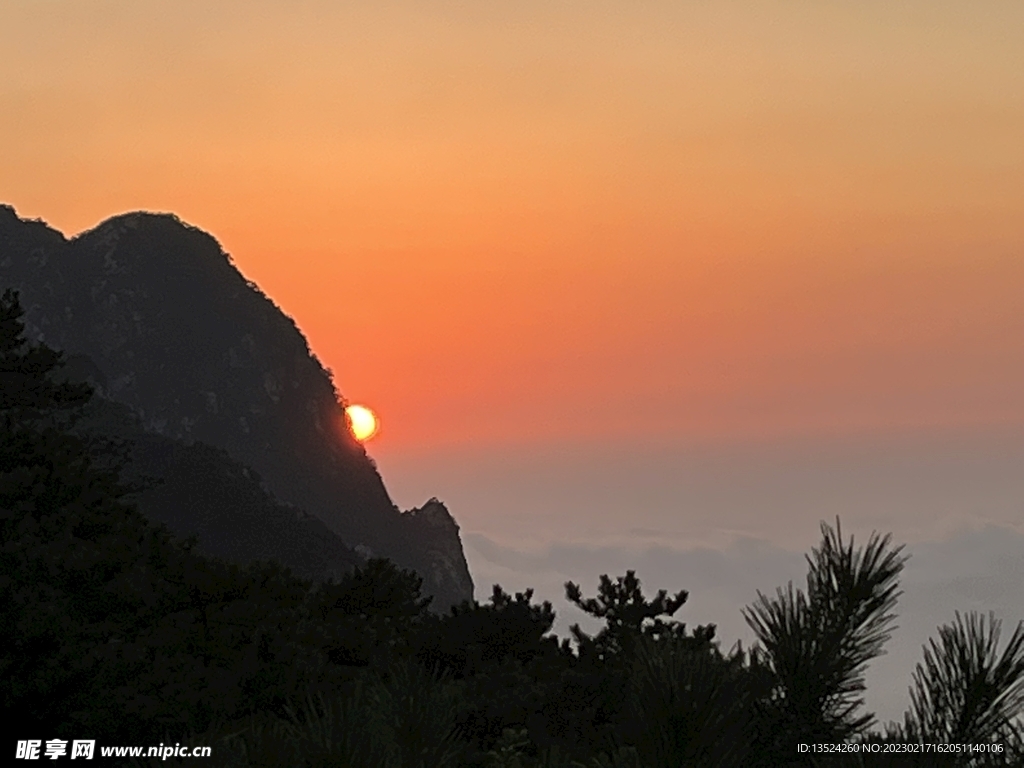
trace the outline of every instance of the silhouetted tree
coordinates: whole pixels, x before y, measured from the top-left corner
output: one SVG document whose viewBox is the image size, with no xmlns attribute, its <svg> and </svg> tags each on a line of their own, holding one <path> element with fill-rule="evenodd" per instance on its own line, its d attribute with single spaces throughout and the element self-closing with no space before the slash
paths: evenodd
<svg viewBox="0 0 1024 768">
<path fill-rule="evenodd" d="M 332 580 L 319 584 L 312 596 L 311 612 L 328 636 L 325 644 L 330 660 L 336 664 L 361 667 L 375 662 L 386 665 L 389 659 L 398 655 L 408 655 L 414 652 L 413 636 L 426 619 L 431 598 L 421 596 L 422 579 L 414 571 L 400 569 L 387 559 L 374 558 L 359 566 L 336 582 Z"/>
<path fill-rule="evenodd" d="M 754 663 L 764 665 L 775 678 L 772 692 L 763 709 L 761 740 L 755 749 L 764 765 L 788 764 L 794 757 L 795 743 L 838 742 L 863 733 L 873 720 L 873 714 L 857 712 L 863 704 L 864 672 L 868 662 L 880 654 L 893 626 L 893 612 L 899 593 L 898 579 L 906 561 L 901 547 L 891 547 L 891 537 L 872 534 L 865 547 L 856 548 L 852 537 L 844 542 L 838 519 L 835 529 L 822 522 L 822 542 L 808 557 L 807 589 L 779 589 L 773 598 L 758 592 L 758 600 L 743 613 L 762 646 L 754 648 Z"/>
<path fill-rule="evenodd" d="M 684 623 L 668 620 L 688 600 L 688 593 L 683 590 L 670 597 L 666 590 L 661 590 L 650 600 L 644 597 L 641 582 L 631 569 L 622 577 L 617 577 L 614 583 L 607 574 L 600 577 L 597 597 L 584 599 L 579 585 L 569 581 L 565 584 L 566 598 L 587 614 L 606 623 L 593 639 L 580 629 L 579 625 L 573 625 L 570 630 L 583 654 L 595 653 L 603 659 L 628 651 L 635 639 L 642 635 L 657 638 L 670 635 L 682 638 L 687 637 Z M 697 628 L 691 637 L 700 644 L 713 641 L 715 629 L 713 625 Z"/>
<path fill-rule="evenodd" d="M 5 375 L 0 425 L 0 703 L 8 723 L 27 729 L 20 732 L 57 735 L 88 732 L 114 738 L 158 734 L 165 728 L 204 728 L 217 718 L 280 705 L 291 692 L 323 674 L 323 661 L 316 647 L 298 639 L 308 628 L 306 597 L 310 586 L 273 565 L 241 567 L 194 555 L 191 542 L 176 542 L 164 528 L 148 522 L 128 501 L 114 462 L 97 462 L 91 447 L 69 430 L 75 411 L 88 400 L 88 388 L 54 381 L 62 356 L 44 346 L 27 344 L 18 298 L 8 291 L 0 301 L 0 371 Z"/>
<path fill-rule="evenodd" d="M 697 644 L 673 635 L 658 639 L 644 635 L 637 643 L 629 677 L 628 711 L 630 717 L 624 729 L 624 738 L 634 745 L 645 768 L 667 768 L 693 765 L 711 768 L 749 765 L 756 713 L 755 704 L 766 688 L 766 676 L 757 677 L 747 665 L 745 655 L 739 645 L 729 655 L 723 655 L 716 644 Z"/>
<path fill-rule="evenodd" d="M 924 659 L 916 668 L 911 689 L 911 707 L 905 718 L 903 733 L 906 738 L 933 743 L 1003 745 L 1004 752 L 959 756 L 960 765 L 1020 765 L 1023 761 L 1024 717 L 1024 622 L 1019 623 L 1000 654 L 999 647 L 1001 623 L 991 614 L 987 617 L 974 612 L 961 616 L 957 611 L 954 624 L 939 627 L 937 639 L 932 638 L 924 649 Z"/>
<path fill-rule="evenodd" d="M 44 414 L 52 415 L 85 404 L 93 393 L 88 385 L 56 380 L 55 376 L 64 362 L 64 355 L 43 344 L 32 344 L 25 338 L 24 313 L 17 292 L 7 288 L 0 299 L 0 411 L 9 428 Z"/>
<path fill-rule="evenodd" d="M 567 599 L 586 613 L 603 621 L 605 626 L 592 638 L 576 624 L 570 630 L 576 642 L 580 662 L 574 671 L 577 696 L 590 712 L 588 739 L 603 749 L 613 751 L 640 736 L 647 726 L 637 721 L 637 711 L 628 708 L 637 659 L 638 643 L 646 639 L 649 653 L 640 664 L 656 662 L 661 651 L 655 649 L 658 644 L 671 643 L 673 648 L 687 648 L 699 653 L 707 653 L 714 643 L 715 626 L 701 626 L 688 635 L 685 623 L 670 619 L 689 597 L 685 589 L 670 597 L 666 590 L 659 590 L 651 600 L 644 596 L 641 583 L 633 570 L 613 580 L 607 575 L 600 576 L 597 597 L 584 598 L 579 586 L 571 581 L 565 584 Z"/>
<path fill-rule="evenodd" d="M 165 532 L 150 526 L 123 498 L 125 493 L 113 471 L 97 468 L 85 443 L 65 429 L 91 393 L 88 387 L 54 381 L 63 357 L 44 345 L 29 345 L 24 336 L 23 312 L 16 294 L 7 290 L 0 301 L 0 511 L 0 700 L 11 722 L 56 728 L 93 719 L 110 701 L 96 696 L 96 683 L 127 629 L 138 626 L 158 597 L 146 587 L 148 563 L 171 545 Z"/>
</svg>

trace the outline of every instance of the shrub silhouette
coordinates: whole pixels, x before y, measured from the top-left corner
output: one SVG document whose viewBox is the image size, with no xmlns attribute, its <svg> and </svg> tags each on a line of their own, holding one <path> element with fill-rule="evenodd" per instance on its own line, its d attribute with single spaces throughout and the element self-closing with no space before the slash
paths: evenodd
<svg viewBox="0 0 1024 768">
<path fill-rule="evenodd" d="M 534 603 L 532 590 L 509 595 L 496 585 L 488 603 L 464 602 L 443 615 L 430 613 L 420 577 L 385 560 L 372 560 L 337 579 L 315 583 L 274 562 L 232 563 L 197 554 L 195 540 L 179 541 L 137 512 L 121 479 L 114 445 L 85 442 L 73 429 L 90 396 L 88 387 L 60 381 L 61 354 L 26 341 L 18 297 L 9 291 L 0 296 L 0 705 L 13 733 L 78 739 L 86 731 L 105 743 L 179 742 L 216 745 L 212 766 L 290 765 L 401 768 L 500 766 L 527 768 L 660 768 L 664 766 L 1007 766 L 1024 764 L 1024 622 L 1000 645 L 1000 624 L 992 615 L 957 614 L 923 650 L 903 722 L 872 730 L 874 715 L 863 710 L 864 670 L 892 635 L 905 554 L 888 536 L 873 534 L 859 547 L 836 526 L 822 525 L 822 540 L 807 558 L 807 586 L 762 594 L 744 612 L 758 643 L 722 653 L 712 625 L 689 630 L 673 617 L 686 602 L 686 591 L 645 597 L 634 570 L 615 578 L 600 576 L 597 597 L 585 598 L 578 584 L 566 583 L 569 602 L 605 624 L 594 637 L 572 626 L 573 644 L 550 633 L 556 616 L 549 602 Z M 798 755 L 795 744 L 844 741 L 982 744 L 986 749 L 949 753 Z"/>
</svg>

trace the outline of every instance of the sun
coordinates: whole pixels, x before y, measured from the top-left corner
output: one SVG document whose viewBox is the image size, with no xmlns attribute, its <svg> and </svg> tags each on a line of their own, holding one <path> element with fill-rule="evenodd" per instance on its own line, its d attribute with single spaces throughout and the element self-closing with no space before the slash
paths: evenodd
<svg viewBox="0 0 1024 768">
<path fill-rule="evenodd" d="M 350 429 L 354 437 L 361 442 L 365 441 L 373 437 L 377 433 L 379 425 L 376 415 L 372 410 L 365 406 L 353 404 L 344 409 L 348 419 Z"/>
</svg>

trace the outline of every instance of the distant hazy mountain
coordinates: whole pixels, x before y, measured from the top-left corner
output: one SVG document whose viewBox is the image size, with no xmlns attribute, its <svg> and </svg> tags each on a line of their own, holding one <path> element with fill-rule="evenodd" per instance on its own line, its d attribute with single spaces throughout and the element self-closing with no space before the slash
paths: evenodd
<svg viewBox="0 0 1024 768">
<path fill-rule="evenodd" d="M 439 501 L 402 514 L 393 504 L 372 461 L 345 428 L 343 409 L 331 380 L 293 321 L 236 269 L 213 237 L 168 215 L 137 213 L 115 217 L 70 241 L 42 222 L 21 220 L 9 206 L 0 206 L 0 286 L 19 289 L 30 336 L 73 355 L 68 367 L 91 381 L 103 398 L 126 407 L 120 416 L 112 409 L 96 414 L 96 422 L 132 441 L 134 471 L 164 478 L 163 485 L 140 496 L 141 511 L 169 524 L 177 533 L 199 532 L 205 550 L 236 559 L 273 556 L 305 573 L 331 573 L 358 560 L 355 552 L 384 556 L 419 572 L 439 609 L 472 596 L 473 587 L 454 520 Z"/>
</svg>

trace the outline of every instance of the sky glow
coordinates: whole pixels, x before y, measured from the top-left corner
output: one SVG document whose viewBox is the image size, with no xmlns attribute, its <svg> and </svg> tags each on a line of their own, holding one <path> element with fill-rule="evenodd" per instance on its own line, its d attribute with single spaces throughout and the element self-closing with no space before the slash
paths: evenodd
<svg viewBox="0 0 1024 768">
<path fill-rule="evenodd" d="M 494 581 L 556 600 L 566 578 L 596 584 L 598 570 L 652 563 L 650 590 L 691 588 L 690 554 L 702 551 L 721 574 L 686 622 L 713 621 L 740 633 L 739 606 L 784 577 L 801 578 L 800 553 L 836 513 L 862 540 L 875 527 L 934 554 L 908 566 L 907 633 L 872 690 L 887 715 L 897 717 L 921 642 L 958 607 L 1002 610 L 1010 621 L 1024 616 L 1024 600 L 998 586 L 1021 581 L 1020 565 L 991 558 L 991 543 L 1023 541 L 1024 406 L 1024 2 L 901 2 L 475 2 L 109 2 L 105 0 L 0 1 L 0 200 L 72 234 L 127 210 L 169 211 L 215 235 L 243 273 L 294 318 L 346 397 L 357 392 L 388 420 L 371 449 L 393 498 L 406 508 L 438 495 L 460 523 L 480 597 Z M 955 562 L 961 570 L 947 578 L 929 563 Z"/>
</svg>

